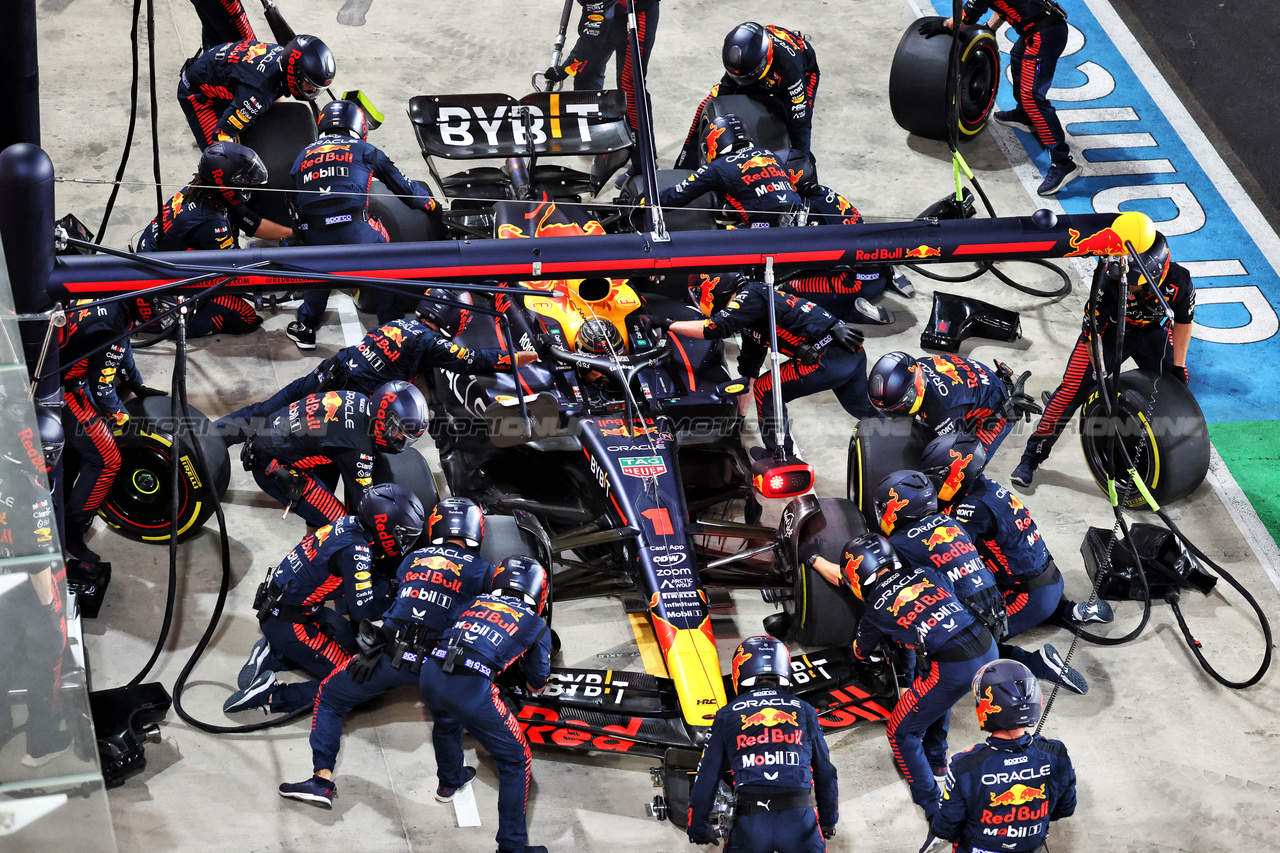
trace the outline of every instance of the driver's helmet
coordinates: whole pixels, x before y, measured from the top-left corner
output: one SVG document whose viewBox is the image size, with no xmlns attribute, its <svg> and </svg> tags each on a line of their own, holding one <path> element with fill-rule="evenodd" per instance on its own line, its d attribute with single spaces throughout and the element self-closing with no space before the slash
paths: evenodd
<svg viewBox="0 0 1280 853">
<path fill-rule="evenodd" d="M 579 327 L 575 341 L 576 350 L 580 353 L 592 356 L 605 357 L 626 352 L 626 344 L 618 328 L 606 319 L 594 318 L 586 321 Z"/>
</svg>

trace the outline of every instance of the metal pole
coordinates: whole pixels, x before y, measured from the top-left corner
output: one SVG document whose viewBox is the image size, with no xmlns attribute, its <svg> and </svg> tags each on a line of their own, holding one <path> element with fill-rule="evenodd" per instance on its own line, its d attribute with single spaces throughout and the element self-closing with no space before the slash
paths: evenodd
<svg viewBox="0 0 1280 853">
<path fill-rule="evenodd" d="M 785 454 L 785 438 L 786 434 L 780 374 L 780 356 L 778 348 L 776 314 L 774 297 L 775 291 L 774 259 L 771 255 L 765 259 L 764 282 L 768 291 L 768 315 L 770 342 L 770 368 L 774 414 L 773 429 L 776 443 L 775 458 L 782 458 Z"/>
<path fill-rule="evenodd" d="M 635 130 L 637 164 L 644 178 L 646 225 L 651 239 L 662 242 L 669 240 L 661 207 L 657 204 L 656 151 L 652 114 L 641 53 L 642 46 L 639 36 L 637 15 L 634 1 L 628 4 L 628 36 L 630 47 L 628 53 L 637 123 Z"/>
<path fill-rule="evenodd" d="M 35 0 L 7 0 L 0 4 L 0 32 L 4 33 L 4 49 L 0 51 L 0 103 L 5 104 L 6 116 L 0 123 L 0 151 L 18 142 L 40 145 L 39 87 Z"/>
</svg>

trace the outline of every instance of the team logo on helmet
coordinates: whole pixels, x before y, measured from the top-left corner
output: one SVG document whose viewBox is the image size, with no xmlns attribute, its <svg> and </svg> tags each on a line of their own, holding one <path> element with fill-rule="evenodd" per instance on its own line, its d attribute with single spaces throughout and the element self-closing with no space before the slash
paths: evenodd
<svg viewBox="0 0 1280 853">
<path fill-rule="evenodd" d="M 707 154 L 708 161 L 712 160 L 719 154 L 718 147 L 720 137 L 726 132 L 726 128 L 717 126 L 711 126 L 708 130 L 706 138 Z"/>
<path fill-rule="evenodd" d="M 713 278 L 707 274 L 700 274 L 699 293 L 699 306 L 705 316 L 709 316 L 713 313 L 714 299 L 714 290 L 719 285 L 721 278 L 717 276 Z"/>
<path fill-rule="evenodd" d="M 889 497 L 886 502 L 884 510 L 881 516 L 881 526 L 886 534 L 891 533 L 897 521 L 898 512 L 909 504 L 909 500 L 899 498 L 898 494 L 894 488 L 889 490 Z"/>
<path fill-rule="evenodd" d="M 443 515 L 439 512 L 438 508 L 433 508 L 432 514 L 429 516 L 428 523 L 428 530 L 430 531 L 436 523 L 443 520 Z"/>
<path fill-rule="evenodd" d="M 963 455 L 952 449 L 948 451 L 952 459 L 947 476 L 944 481 L 940 490 L 940 497 L 944 494 L 948 497 L 954 496 L 959 491 L 963 481 L 963 471 L 973 458 L 973 454 Z"/>
<path fill-rule="evenodd" d="M 1000 706 L 995 704 L 993 699 L 992 688 L 988 687 L 985 692 L 985 696 L 979 699 L 976 708 L 976 713 L 980 728 L 985 726 L 987 717 L 993 713 L 998 713 L 1004 709 Z"/>
<path fill-rule="evenodd" d="M 739 651 L 734 657 L 732 663 L 732 671 L 735 683 L 738 679 L 738 675 L 741 668 L 753 655 L 748 652 Z"/>
</svg>

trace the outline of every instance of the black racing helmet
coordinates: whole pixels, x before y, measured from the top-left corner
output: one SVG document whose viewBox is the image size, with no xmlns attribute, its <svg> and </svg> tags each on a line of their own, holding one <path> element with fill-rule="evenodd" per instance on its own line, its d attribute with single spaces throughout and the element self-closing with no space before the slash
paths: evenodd
<svg viewBox="0 0 1280 853">
<path fill-rule="evenodd" d="M 540 614 L 544 611 L 547 602 L 548 582 L 546 570 L 538 560 L 528 556 L 512 555 L 501 561 L 495 568 L 490 580 L 490 592 L 496 594 L 523 600 Z"/>
<path fill-rule="evenodd" d="M 376 484 L 367 490 L 358 507 L 358 516 L 365 530 L 374 537 L 384 554 L 389 557 L 400 557 L 412 550 L 422 530 L 424 522 L 424 510 L 421 502 L 415 494 L 394 483 Z"/>
<path fill-rule="evenodd" d="M 52 470 L 58 463 L 65 447 L 65 434 L 61 418 L 45 405 L 37 403 L 35 410 L 37 428 L 46 470 Z M 57 406 L 61 408 L 61 399 Z"/>
<path fill-rule="evenodd" d="M 439 500 L 428 519 L 428 542 L 433 545 L 440 545 L 451 539 L 462 540 L 468 548 L 479 549 L 484 539 L 485 521 L 483 511 L 473 500 L 461 497 L 452 497 Z"/>
<path fill-rule="evenodd" d="M 368 121 L 364 112 L 358 104 L 345 100 L 334 100 L 321 109 L 318 120 L 318 130 L 321 135 L 328 133 L 343 133 L 366 142 L 369 128 Z"/>
<path fill-rule="evenodd" d="M 455 291 L 440 287 L 427 288 L 424 294 L 425 298 L 419 302 L 415 312 L 419 318 L 436 326 L 442 334 L 450 338 L 455 337 L 463 331 L 471 320 L 472 312 L 466 307 L 474 304 L 472 294 L 466 291 Z M 450 302 L 440 302 L 441 298 Z"/>
<path fill-rule="evenodd" d="M 585 321 L 579 328 L 575 337 L 575 348 L 579 353 L 600 357 L 608 357 L 616 353 L 621 354 L 626 353 L 626 344 L 621 333 L 613 323 L 601 318 L 594 318 Z"/>
<path fill-rule="evenodd" d="M 771 636 L 761 635 L 748 638 L 739 645 L 732 660 L 732 679 L 735 692 L 741 692 L 742 688 L 754 686 L 760 678 L 774 678 L 781 686 L 791 686 L 791 658 L 787 646 L 780 640 Z"/>
<path fill-rule="evenodd" d="M 267 185 L 268 174 L 265 164 L 253 149 L 232 141 L 220 141 L 211 145 L 202 153 L 197 170 L 198 176 L 205 185 L 222 188 L 222 194 L 231 202 L 246 201 L 251 197 L 250 188 Z"/>
<path fill-rule="evenodd" d="M 878 574 L 885 568 L 897 569 L 901 567 L 901 563 L 894 549 L 885 537 L 877 533 L 866 533 L 853 538 L 844 545 L 841 569 L 841 582 L 852 591 L 855 596 L 864 601 L 871 595 L 878 581 Z"/>
<path fill-rule="evenodd" d="M 722 59 L 727 75 L 740 85 L 752 85 L 763 79 L 770 71 L 773 55 L 773 40 L 764 26 L 755 22 L 744 22 L 729 32 L 724 41 L 722 52 Z"/>
<path fill-rule="evenodd" d="M 921 457 L 920 470 L 933 482 L 939 503 L 948 503 L 963 496 L 982 474 L 987 459 L 984 445 L 975 437 L 963 432 L 956 432 L 937 437 L 926 446 Z"/>
<path fill-rule="evenodd" d="M 710 162 L 722 155 L 750 147 L 754 143 L 742 119 L 733 113 L 713 118 L 708 124 L 701 143 L 704 162 Z"/>
<path fill-rule="evenodd" d="M 1157 231 L 1153 242 L 1147 251 L 1139 253 L 1144 266 L 1159 278 L 1157 285 L 1162 284 L 1167 274 L 1171 261 L 1171 256 L 1167 240 L 1161 232 Z M 1130 262 L 1128 276 L 1128 286 L 1135 286 L 1145 284 L 1147 280 L 1139 268 L 1137 264 Z"/>
<path fill-rule="evenodd" d="M 742 287 L 744 280 L 739 273 L 728 273 L 706 274 L 689 275 L 688 291 L 692 302 L 707 317 L 723 309 L 733 295 Z"/>
<path fill-rule="evenodd" d="M 902 521 L 913 521 L 937 514 L 937 496 L 932 482 L 921 471 L 909 470 L 898 470 L 886 476 L 877 487 L 874 498 L 875 516 L 884 534 L 890 536 Z"/>
<path fill-rule="evenodd" d="M 297 35 L 285 45 L 280 61 L 285 73 L 285 78 L 288 94 L 299 99 L 314 100 L 319 91 L 332 83 L 336 72 L 336 61 L 331 51 L 323 41 L 313 35 Z"/>
<path fill-rule="evenodd" d="M 879 411 L 892 415 L 914 414 L 922 402 L 925 389 L 925 379 L 923 371 L 916 359 L 900 350 L 880 356 L 868 375 L 868 392 L 871 402 Z"/>
<path fill-rule="evenodd" d="M 982 666 L 973 677 L 972 690 L 976 700 L 976 713 L 980 728 L 985 731 L 1006 731 L 1033 726 L 1039 721 L 1042 711 L 1042 691 L 1038 680 L 1024 664 L 1008 659 L 997 659 Z"/>
<path fill-rule="evenodd" d="M 410 383 L 400 379 L 385 383 L 376 389 L 370 399 L 374 412 L 373 436 L 375 445 L 380 449 L 390 453 L 399 453 L 423 435 L 427 429 L 429 414 L 427 402 L 421 391 Z"/>
</svg>

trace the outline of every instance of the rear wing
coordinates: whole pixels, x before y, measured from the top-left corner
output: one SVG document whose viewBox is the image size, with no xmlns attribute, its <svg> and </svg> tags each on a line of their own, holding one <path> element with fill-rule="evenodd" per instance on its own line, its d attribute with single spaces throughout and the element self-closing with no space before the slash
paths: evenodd
<svg viewBox="0 0 1280 853">
<path fill-rule="evenodd" d="M 419 95 L 410 99 L 409 115 L 424 156 L 458 160 L 543 155 L 560 156 L 606 154 L 628 148 L 635 142 L 626 121 L 625 97 L 620 90 L 532 93 L 518 100 L 504 94 Z"/>
</svg>

